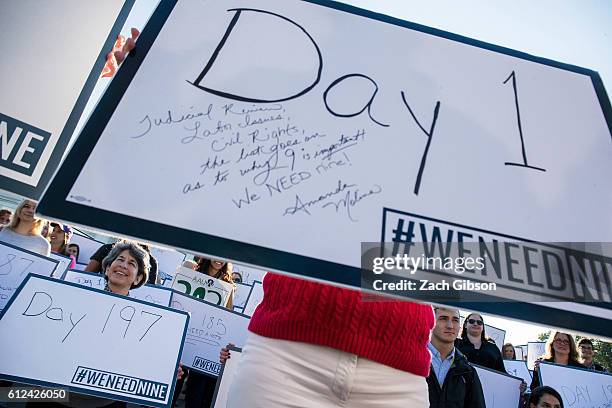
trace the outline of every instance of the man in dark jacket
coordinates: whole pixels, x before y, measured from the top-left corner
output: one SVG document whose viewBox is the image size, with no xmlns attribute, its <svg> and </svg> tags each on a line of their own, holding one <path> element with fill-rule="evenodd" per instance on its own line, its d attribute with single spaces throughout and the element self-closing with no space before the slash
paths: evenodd
<svg viewBox="0 0 612 408">
<path fill-rule="evenodd" d="M 458 310 L 435 308 L 435 325 L 432 332 L 431 341 L 428 346 L 432 354 L 432 361 L 430 373 L 427 379 L 429 394 L 430 408 L 486 408 L 481 384 L 476 371 L 468 362 L 464 355 L 454 347 L 454 341 L 457 337 L 460 326 L 460 316 Z"/>
</svg>

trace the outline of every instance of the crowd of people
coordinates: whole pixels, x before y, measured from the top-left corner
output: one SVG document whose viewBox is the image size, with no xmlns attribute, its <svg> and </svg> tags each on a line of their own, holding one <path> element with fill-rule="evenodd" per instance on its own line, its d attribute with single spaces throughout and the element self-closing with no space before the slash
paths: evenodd
<svg viewBox="0 0 612 408">
<path fill-rule="evenodd" d="M 461 324 L 459 310 L 403 301 L 365 301 L 360 292 L 274 274 L 267 274 L 264 280 L 264 299 L 252 316 L 249 327 L 250 335 L 244 346 L 240 368 L 230 390 L 228 407 L 243 407 L 246 400 L 254 407 L 317 406 L 336 406 L 341 403 L 348 407 L 384 406 L 439 407 L 485 407 L 483 385 L 472 363 L 505 374 L 504 359 L 516 360 L 515 347 L 509 343 L 500 348 L 486 335 L 484 317 L 478 313 L 470 313 Z M 0 210 L 0 241 L 46 256 L 54 253 L 78 259 L 79 247 L 70 243 L 72 229 L 69 225 L 42 220 L 35 216 L 36 202 L 24 199 L 13 213 L 9 210 Z M 159 284 L 157 264 L 147 245 L 124 240 L 102 245 L 91 257 L 85 270 L 104 274 L 106 291 L 122 295 L 145 284 Z M 538 366 L 541 361 L 604 372 L 606 368 L 593 361 L 595 351 L 592 340 L 582 338 L 577 344 L 572 334 L 555 331 L 548 338 L 545 354 L 536 360 L 531 384 L 521 383 L 519 407 L 563 407 L 563 399 L 556 390 L 540 385 Z M 209 407 L 212 401 L 216 379 L 181 366 L 174 404 L 184 384 L 186 408 Z M 231 284 L 243 279 L 228 262 L 195 256 L 182 265 Z M 125 403 L 78 395 L 77 405 L 120 407 Z M 220 350 L 220 361 L 225 362 L 232 355 L 227 347 Z M 231 297 L 225 307 L 232 309 Z"/>
</svg>

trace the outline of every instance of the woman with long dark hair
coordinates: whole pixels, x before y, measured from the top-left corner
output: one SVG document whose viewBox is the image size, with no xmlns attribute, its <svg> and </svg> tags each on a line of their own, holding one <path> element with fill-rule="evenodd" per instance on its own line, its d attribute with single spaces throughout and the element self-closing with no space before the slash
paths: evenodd
<svg viewBox="0 0 612 408">
<path fill-rule="evenodd" d="M 477 313 L 470 313 L 464 321 L 460 338 L 456 340 L 456 346 L 467 358 L 469 362 L 493 369 L 506 374 L 501 353 L 494 341 L 487 337 L 485 332 L 484 321 L 481 315 Z"/>
</svg>

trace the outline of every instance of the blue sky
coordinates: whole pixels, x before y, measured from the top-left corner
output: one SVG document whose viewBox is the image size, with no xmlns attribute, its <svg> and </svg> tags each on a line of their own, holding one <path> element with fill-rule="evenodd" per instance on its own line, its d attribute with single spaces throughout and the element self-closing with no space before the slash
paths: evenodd
<svg viewBox="0 0 612 408">
<path fill-rule="evenodd" d="M 599 73 L 609 94 L 612 87 L 612 41 L 611 37 L 612 23 L 612 3 L 608 0 L 514 0 L 510 2 L 498 0 L 435 0 L 423 1 L 401 0 L 352 0 L 345 3 L 395 17 L 543 57 L 595 70 Z M 485 315 L 485 323 L 507 330 L 506 340 L 516 344 L 524 344 L 528 341 L 535 341 L 538 334 L 548 329 L 546 328 Z M 143 28 L 156 4 L 157 0 L 137 0 L 122 33 L 129 36 L 129 27 Z M 98 84 L 84 117 L 88 116 L 89 111 L 110 81 L 104 78 Z"/>
</svg>

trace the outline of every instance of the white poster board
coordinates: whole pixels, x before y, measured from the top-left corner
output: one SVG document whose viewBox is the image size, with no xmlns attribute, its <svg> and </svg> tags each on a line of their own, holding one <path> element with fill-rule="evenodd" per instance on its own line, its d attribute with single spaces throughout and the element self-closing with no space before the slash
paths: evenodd
<svg viewBox="0 0 612 408">
<path fill-rule="evenodd" d="M 267 272 L 264 270 L 244 265 L 235 263 L 233 265 L 233 272 L 239 273 L 242 278 L 242 283 L 249 285 L 253 285 L 254 282 L 257 281 L 263 282 L 263 278 L 264 278 Z"/>
<path fill-rule="evenodd" d="M 612 215 L 609 210 L 609 176 L 612 172 L 609 102 L 597 73 L 394 19 L 324 1 L 278 0 L 230 0 L 222 2 L 177 2 L 157 9 L 141 38 L 138 53 L 123 66 L 79 139 L 41 204 L 40 212 L 124 234 L 137 233 L 147 240 L 280 272 L 357 287 L 361 258 L 355 255 L 360 243 L 384 240 L 408 240 L 408 223 L 425 224 L 425 229 L 414 228 L 414 241 L 432 241 L 433 230 L 456 242 L 460 239 L 498 243 L 517 242 L 526 248 L 539 240 L 535 258 L 552 248 L 544 242 L 612 241 Z M 592 306 L 598 313 L 557 304 L 535 305 L 557 294 L 572 304 L 579 302 L 581 293 L 574 294 L 568 285 L 555 291 L 540 266 L 531 282 L 526 275 L 530 260 L 522 256 L 519 269 L 502 255 L 498 274 L 487 273 L 486 280 L 496 280 L 506 299 L 517 300 L 522 295 L 532 295 L 527 304 L 476 302 L 481 311 L 565 327 L 579 320 L 584 331 L 609 335 L 609 308 Z M 139 186 L 115 199 L 116 184 L 104 174 L 109 167 L 146 174 L 157 183 Z M 584 287 L 577 288 L 608 303 L 610 282 L 602 280 L 601 290 Z M 165 197 L 154 205 L 142 206 L 142 196 Z M 113 223 L 113 214 L 124 214 L 130 222 Z M 588 270 L 586 283 L 596 282 L 598 271 Z M 561 221 L 577 217 L 581 218 L 569 229 Z M 204 26 L 197 36 L 189 32 L 192 26 Z M 473 188 L 460 188 L 468 178 Z M 451 193 L 454 205 L 446 204 Z M 581 166 L 592 161 L 598 166 Z"/>
<path fill-rule="evenodd" d="M 171 289 L 149 284 L 145 284 L 139 288 L 129 290 L 129 297 L 167 307 L 170 305 L 170 300 L 172 293 Z M 105 281 L 104 276 L 98 273 L 91 273 L 72 270 L 68 270 L 63 278 L 64 281 L 76 283 L 85 286 L 101 290 L 104 290 L 106 282 Z"/>
<path fill-rule="evenodd" d="M 69 268 L 71 263 L 72 263 L 72 259 L 69 257 L 52 253 L 48 256 L 52 259 L 59 261 L 57 266 L 55 270 L 52 275 L 53 277 L 57 278 L 61 278 L 64 274 Z"/>
<path fill-rule="evenodd" d="M 543 361 L 539 366 L 539 374 L 542 385 L 550 386 L 560 393 L 564 402 L 564 406 L 574 408 L 610 407 L 612 399 L 612 375 L 583 369 L 557 365 Z"/>
<path fill-rule="evenodd" d="M 64 0 L 60 3 L 31 0 L 3 2 L 0 23 L 3 33 L 0 39 L 0 47 L 3 51 L 3 57 L 0 61 L 0 87 L 2 94 L 0 101 L 0 138 L 3 146 L 0 164 L 0 188 L 27 197 L 38 199 L 58 166 L 78 121 L 103 67 L 106 55 L 125 20 L 134 0 L 111 0 L 91 3 L 78 0 Z M 66 27 L 70 27 L 70 46 L 72 50 L 69 60 L 56 51 L 68 40 Z"/>
<path fill-rule="evenodd" d="M 63 281 L 75 283 L 80 285 L 100 290 L 104 290 L 105 286 L 105 280 L 103 274 L 95 273 L 85 272 L 74 270 L 68 270 L 63 277 Z"/>
<path fill-rule="evenodd" d="M 46 386 L 68 387 L 71 391 L 152 406 L 165 407 L 171 405 L 179 357 L 189 318 L 186 313 L 66 282 L 50 278 L 31 275 L 0 316 L 0 361 L 2 365 L 1 376 L 6 380 Z M 44 347 L 41 347 L 41 333 L 44 333 Z M 98 345 L 93 353 L 91 345 Z"/>
<path fill-rule="evenodd" d="M 79 245 L 79 255 L 76 263 L 87 265 L 89 263 L 90 259 L 99 248 L 104 245 L 104 243 L 77 233 L 75 232 L 71 238 L 70 243 L 73 243 Z"/>
<path fill-rule="evenodd" d="M 181 266 L 176 271 L 172 285 L 172 289 L 196 298 L 218 305 L 226 305 L 230 296 L 234 290 L 232 285 L 221 280 L 211 277 L 206 274 Z"/>
<path fill-rule="evenodd" d="M 478 365 L 472 364 L 478 374 L 482 387 L 485 400 L 485 406 L 488 408 L 514 408 L 518 407 L 520 396 L 520 386 L 522 379 L 504 374 L 498 372 Z"/>
<path fill-rule="evenodd" d="M 251 291 L 244 307 L 243 313 L 248 316 L 252 316 L 254 312 L 257 307 L 262 301 L 264 297 L 264 293 L 263 286 L 262 282 L 255 281 Z"/>
<path fill-rule="evenodd" d="M 185 260 L 185 254 L 181 252 L 169 249 L 152 246 L 150 248 L 151 255 L 155 256 L 158 266 L 158 273 L 160 271 L 167 275 L 173 276 L 179 266 L 181 266 L 183 261 Z"/>
<path fill-rule="evenodd" d="M 253 287 L 252 285 L 243 284 L 238 282 L 236 285 L 236 290 L 234 294 L 233 303 L 233 308 L 239 308 L 244 309 Z"/>
<path fill-rule="evenodd" d="M 546 351 L 545 349 L 546 343 L 544 342 L 528 342 L 527 347 L 527 365 L 529 370 L 534 371 L 534 364 L 537 359 L 543 357 Z"/>
<path fill-rule="evenodd" d="M 532 378 L 531 374 L 528 369 L 525 361 L 519 360 L 507 360 L 503 360 L 505 369 L 508 374 L 517 377 L 521 378 L 529 385 L 531 384 Z"/>
<path fill-rule="evenodd" d="M 231 357 L 222 365 L 221 371 L 218 377 L 215 391 L 211 408 L 226 408 L 229 390 L 237 371 L 237 368 L 242 356 L 242 352 L 241 348 L 231 347 L 229 348 Z"/>
<path fill-rule="evenodd" d="M 187 333 L 181 359 L 182 364 L 203 373 L 213 376 L 218 376 L 221 368 L 219 360 L 220 349 L 230 343 L 241 348 L 246 340 L 248 330 L 249 318 L 241 314 L 180 293 L 174 292 L 171 301 L 171 307 L 180 310 L 184 310 L 190 314 L 190 323 Z"/>
<path fill-rule="evenodd" d="M 528 346 L 526 345 L 522 345 L 520 346 L 523 352 L 523 360 L 527 361 Z"/>
<path fill-rule="evenodd" d="M 516 360 L 524 360 L 523 355 L 523 348 L 520 346 L 515 346 L 514 348 L 515 352 Z"/>
<path fill-rule="evenodd" d="M 58 265 L 58 261 L 14 246 L 6 243 L 0 242 L 0 310 L 2 310 L 17 290 L 19 286 L 29 273 L 32 273 L 44 276 L 52 276 Z"/>
</svg>

